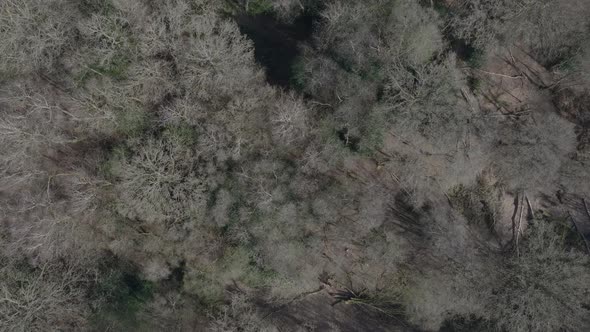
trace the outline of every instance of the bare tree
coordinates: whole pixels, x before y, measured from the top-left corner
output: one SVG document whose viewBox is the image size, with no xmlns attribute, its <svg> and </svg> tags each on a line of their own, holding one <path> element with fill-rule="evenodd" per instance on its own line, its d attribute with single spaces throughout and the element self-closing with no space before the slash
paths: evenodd
<svg viewBox="0 0 590 332">
<path fill-rule="evenodd" d="M 84 287 L 87 282 L 83 273 L 75 268 L 58 264 L 45 264 L 37 268 L 28 267 L 27 262 L 12 260 L 2 257 L 2 266 L 0 270 L 2 281 L 0 288 L 0 330 L 21 331 L 42 330 L 48 327 L 64 329 L 79 328 L 85 327 L 90 313 L 90 308 Z"/>
<path fill-rule="evenodd" d="M 532 52 L 535 58 L 543 64 L 553 65 L 571 57 L 580 46 L 587 32 L 587 20 L 589 8 L 585 0 L 568 1 L 558 0 L 528 0 L 506 1 L 470 0 L 455 1 L 451 6 L 451 31 L 458 38 L 468 41 L 472 46 L 483 50 L 496 43 L 497 39 L 501 38 L 505 44 L 515 43 L 523 46 Z"/>
<path fill-rule="evenodd" d="M 266 331 L 270 332 L 275 330 L 267 323 L 256 309 L 249 301 L 246 295 L 236 292 L 231 295 L 230 302 L 226 305 L 222 306 L 220 312 L 213 316 L 214 318 L 211 323 L 210 330 L 216 332 L 235 332 L 239 331 L 250 332 Z"/>
<path fill-rule="evenodd" d="M 129 218 L 138 218 L 149 223 L 174 223 L 192 220 L 202 222 L 203 208 L 206 202 L 207 179 L 201 177 L 198 161 L 199 155 L 189 146 L 183 145 L 181 138 L 168 135 L 160 139 L 149 139 L 145 142 L 137 142 L 130 156 L 121 155 L 112 161 L 112 171 L 118 182 L 116 188 L 120 202 L 118 204 L 120 213 Z"/>
<path fill-rule="evenodd" d="M 499 326 L 511 331 L 533 331 L 549 329 L 554 330 L 564 329 L 575 330 L 586 330 L 590 325 L 588 318 L 588 309 L 585 305 L 585 295 L 589 290 L 590 274 L 588 256 L 579 250 L 567 250 L 559 235 L 559 225 L 555 222 L 549 222 L 536 219 L 530 227 L 519 256 L 513 257 L 506 267 L 502 269 L 503 276 L 494 291 L 498 295 L 489 297 L 488 311 L 487 315 L 498 321 Z"/>
<path fill-rule="evenodd" d="M 75 19 L 75 12 L 68 2 L 56 0 L 47 1 L 31 0 L 22 1 L 9 0 L 0 2 L 0 35 L 3 41 L 0 50 L 4 58 L 0 67 L 0 71 L 5 75 L 14 75 L 39 70 L 50 71 L 54 69 L 55 62 L 60 55 L 71 46 L 71 39 L 74 34 L 74 27 L 70 22 Z"/>
<path fill-rule="evenodd" d="M 274 138 L 282 144 L 286 146 L 292 145 L 296 142 L 301 142 L 306 138 L 309 128 L 307 107 L 301 99 L 293 94 L 282 93 L 274 104 L 274 109 L 271 115 L 271 124 Z"/>
</svg>

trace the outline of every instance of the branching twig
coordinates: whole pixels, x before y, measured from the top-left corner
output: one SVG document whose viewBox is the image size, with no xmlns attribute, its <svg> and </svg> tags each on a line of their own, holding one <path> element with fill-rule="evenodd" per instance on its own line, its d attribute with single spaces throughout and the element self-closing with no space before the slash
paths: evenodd
<svg viewBox="0 0 590 332">
<path fill-rule="evenodd" d="M 524 77 L 520 75 L 518 75 L 514 76 L 497 73 L 487 71 L 479 69 L 473 69 L 479 72 L 485 73 L 490 75 L 502 77 L 512 79 L 521 79 Z"/>
<path fill-rule="evenodd" d="M 583 241 L 585 245 L 587 253 L 590 254 L 590 246 L 588 242 L 583 234 L 580 230 L 575 220 L 570 212 L 568 210 L 568 214 L 572 222 L 577 233 L 579 234 Z"/>
<path fill-rule="evenodd" d="M 521 225 L 523 209 L 524 201 L 524 194 L 523 194 L 520 200 L 519 206 L 520 210 L 518 223 L 516 235 L 516 246 L 517 256 L 519 256 L 520 255 L 519 250 L 519 240 L 521 229 Z"/>
<path fill-rule="evenodd" d="M 531 214 L 532 219 L 535 219 L 534 211 L 532 205 L 529 200 L 528 198 L 529 197 L 525 195 L 525 199 L 526 199 L 529 210 Z"/>
<path fill-rule="evenodd" d="M 292 303 L 296 301 L 298 301 L 310 295 L 312 295 L 320 292 L 324 290 L 324 289 L 323 285 L 316 290 L 305 292 L 296 296 L 288 302 L 281 305 L 275 310 L 269 313 L 262 317 L 263 320 L 267 318 L 272 315 L 273 315 L 282 310 Z"/>
</svg>

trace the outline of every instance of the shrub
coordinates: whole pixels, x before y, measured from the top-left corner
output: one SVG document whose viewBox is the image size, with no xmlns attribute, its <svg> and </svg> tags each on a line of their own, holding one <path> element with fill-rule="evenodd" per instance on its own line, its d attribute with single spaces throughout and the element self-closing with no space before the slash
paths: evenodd
<svg viewBox="0 0 590 332">
<path fill-rule="evenodd" d="M 112 0 L 81 0 L 77 2 L 78 9 L 82 14 L 86 16 L 90 16 L 94 14 L 107 15 L 115 9 Z"/>
<path fill-rule="evenodd" d="M 495 324 L 483 318 L 474 315 L 464 316 L 457 315 L 449 319 L 445 320 L 439 331 L 442 332 L 468 332 L 473 331 L 490 332 L 495 331 Z"/>
<path fill-rule="evenodd" d="M 252 1 L 247 1 L 246 9 L 249 15 L 257 15 L 266 13 L 270 12 L 273 8 L 273 4 L 271 0 L 250 0 Z"/>
<path fill-rule="evenodd" d="M 500 213 L 500 209 L 502 190 L 502 186 L 493 175 L 488 172 L 477 176 L 476 184 L 471 187 L 466 187 L 462 185 L 458 185 L 452 188 L 449 194 L 452 206 L 461 212 L 469 222 L 478 223 L 485 225 L 492 229 L 498 218 Z"/>
<path fill-rule="evenodd" d="M 251 332 L 259 332 L 273 331 L 270 325 L 264 321 L 262 316 L 253 305 L 245 294 L 236 293 L 232 293 L 229 303 L 222 306 L 218 312 L 214 315 L 209 328 L 211 331 L 218 332 L 232 332 L 236 331 Z"/>
<path fill-rule="evenodd" d="M 218 256 L 215 261 L 203 262 L 197 266 L 192 266 L 185 277 L 184 290 L 195 295 L 208 307 L 214 307 L 224 302 L 227 289 L 233 285 L 239 284 L 252 289 L 257 289 L 269 286 L 270 281 L 274 279 L 274 273 L 260 265 L 252 249 L 245 246 L 226 246 Z"/>
<path fill-rule="evenodd" d="M 130 104 L 123 108 L 114 110 L 114 119 L 116 132 L 128 137 L 133 138 L 141 137 L 144 132 L 149 129 L 152 122 L 149 114 L 142 109 L 141 105 L 139 105 L 134 101 L 130 101 Z"/>
<path fill-rule="evenodd" d="M 101 303 L 98 311 L 92 316 L 94 328 L 102 328 L 135 329 L 140 327 L 142 322 L 138 320 L 139 314 L 144 306 L 152 297 L 153 290 L 154 286 L 149 282 L 144 281 L 140 279 L 134 274 L 120 270 L 112 270 L 109 274 L 102 276 L 97 285 L 93 295 L 100 299 Z"/>
</svg>

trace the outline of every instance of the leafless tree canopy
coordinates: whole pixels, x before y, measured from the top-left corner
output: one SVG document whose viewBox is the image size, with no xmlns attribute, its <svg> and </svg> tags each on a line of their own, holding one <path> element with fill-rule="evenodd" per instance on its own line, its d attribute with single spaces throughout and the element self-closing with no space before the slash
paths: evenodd
<svg viewBox="0 0 590 332">
<path fill-rule="evenodd" d="M 0 0 L 0 331 L 8 331 L 466 331 L 590 331 L 590 2 L 586 0 L 171 0 Z"/>
</svg>

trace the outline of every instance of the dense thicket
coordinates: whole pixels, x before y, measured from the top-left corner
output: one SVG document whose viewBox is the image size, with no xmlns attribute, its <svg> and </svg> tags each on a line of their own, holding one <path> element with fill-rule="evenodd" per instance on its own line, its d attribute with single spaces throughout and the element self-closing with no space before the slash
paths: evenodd
<svg viewBox="0 0 590 332">
<path fill-rule="evenodd" d="M 146 0 L 5 0 L 0 2 L 0 309 L 0 331 L 67 330 L 133 330 L 298 331 L 302 330 L 581 331 L 590 329 L 590 202 L 590 78 L 590 4 L 587 0 L 449 1 L 387 0 L 226 0 L 177 0 L 162 2 Z M 287 82 L 275 83 L 262 65 L 271 63 L 290 75 Z M 264 58 L 285 45 L 295 62 Z M 303 23 L 312 35 L 297 34 Z"/>
</svg>

